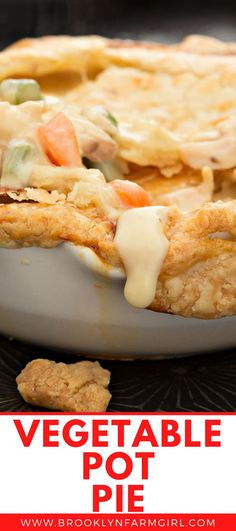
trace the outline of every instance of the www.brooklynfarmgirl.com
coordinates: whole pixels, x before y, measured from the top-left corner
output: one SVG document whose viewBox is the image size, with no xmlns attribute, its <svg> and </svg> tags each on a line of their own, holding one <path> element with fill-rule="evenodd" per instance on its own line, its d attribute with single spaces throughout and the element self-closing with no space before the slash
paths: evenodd
<svg viewBox="0 0 236 531">
<path fill-rule="evenodd" d="M 232 414 L 101 414 L 60 414 L 54 413 L 6 414 L 0 416 L 1 477 L 0 496 L 1 501 L 0 530 L 14 529 L 99 528 L 117 529 L 122 528 L 197 529 L 206 528 L 228 531 L 236 529 L 235 492 L 236 458 L 235 453 L 236 415 Z"/>
</svg>

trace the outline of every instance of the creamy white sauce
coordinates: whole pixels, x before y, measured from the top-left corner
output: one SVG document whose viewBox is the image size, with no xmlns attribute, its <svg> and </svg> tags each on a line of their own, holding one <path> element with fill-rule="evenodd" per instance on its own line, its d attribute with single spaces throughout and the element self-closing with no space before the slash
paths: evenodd
<svg viewBox="0 0 236 531">
<path fill-rule="evenodd" d="M 125 211 L 119 216 L 116 233 L 114 241 L 124 265 L 127 277 L 124 292 L 125 297 L 128 302 L 135 307 L 144 308 L 150 305 L 155 296 L 157 282 L 160 271 L 168 250 L 169 242 L 164 233 L 164 224 L 166 223 L 169 211 L 173 207 L 153 206 L 133 209 Z"/>
</svg>

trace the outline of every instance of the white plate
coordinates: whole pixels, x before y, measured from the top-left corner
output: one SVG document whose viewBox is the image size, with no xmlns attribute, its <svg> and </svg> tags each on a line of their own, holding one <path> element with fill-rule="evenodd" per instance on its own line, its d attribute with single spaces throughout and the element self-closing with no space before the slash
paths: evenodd
<svg viewBox="0 0 236 531">
<path fill-rule="evenodd" d="M 49 250 L 34 248 L 12 250 L 0 249 L 0 333 L 26 341 L 54 348 L 113 357 L 159 357 L 174 356 L 235 346 L 236 340 L 236 318 L 228 318 L 207 321 L 177 317 L 133 308 L 125 300 L 123 294 L 123 280 L 118 270 L 109 273 L 113 278 L 96 273 L 87 267 L 95 268 L 93 259 L 89 265 L 89 258 L 65 244 Z"/>
</svg>

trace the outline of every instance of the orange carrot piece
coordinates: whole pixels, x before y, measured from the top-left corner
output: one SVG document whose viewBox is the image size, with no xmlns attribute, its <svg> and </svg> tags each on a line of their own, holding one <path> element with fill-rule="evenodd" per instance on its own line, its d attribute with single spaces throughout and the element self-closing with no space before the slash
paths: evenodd
<svg viewBox="0 0 236 531">
<path fill-rule="evenodd" d="M 116 193 L 118 197 L 123 208 L 135 208 L 147 206 L 151 206 L 152 204 L 149 194 L 140 186 L 134 182 L 116 179 L 109 184 Z"/>
<path fill-rule="evenodd" d="M 57 166 L 81 166 L 81 158 L 78 144 L 73 125 L 69 118 L 62 112 L 60 112 L 47 123 L 39 127 L 38 132 L 40 140 L 49 159 Z"/>
</svg>

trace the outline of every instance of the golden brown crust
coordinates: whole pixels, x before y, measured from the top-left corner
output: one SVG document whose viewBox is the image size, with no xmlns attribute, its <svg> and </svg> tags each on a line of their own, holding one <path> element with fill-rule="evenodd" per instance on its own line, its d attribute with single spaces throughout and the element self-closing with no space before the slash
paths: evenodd
<svg viewBox="0 0 236 531">
<path fill-rule="evenodd" d="M 216 171 L 235 167 L 236 159 L 234 148 L 235 142 L 235 126 L 233 118 L 235 111 L 236 62 L 235 51 L 236 45 L 201 36 L 192 36 L 180 43 L 173 45 L 154 43 L 138 43 L 134 41 L 115 41 L 96 36 L 86 37 L 54 36 L 35 39 L 26 39 L 11 46 L 0 54 L 0 79 L 11 76 L 29 76 L 38 78 L 44 89 L 45 76 L 51 77 L 52 83 L 49 93 L 57 92 L 57 82 L 55 76 L 61 74 L 65 82 L 60 94 L 83 110 L 92 105 L 101 105 L 106 106 L 108 101 L 111 110 L 118 119 L 120 126 L 115 137 L 119 147 L 119 154 L 124 159 L 142 166 L 151 165 L 161 168 L 166 177 L 178 174 L 183 164 L 200 170 L 206 164 Z M 69 72 L 80 76 L 75 79 L 75 89 L 70 92 L 67 83 Z M 106 70 L 95 82 L 85 83 L 87 77 L 93 76 Z M 205 135 L 215 133 L 215 138 L 207 143 Z M 132 135 L 132 131 L 137 131 L 136 139 Z M 155 137 L 158 145 L 155 150 Z M 128 132 L 124 126 L 128 124 Z M 218 161 L 216 153 L 220 153 Z"/>
<path fill-rule="evenodd" d="M 210 259 L 199 262 L 191 268 L 173 277 L 169 277 L 158 282 L 155 300 L 154 300 L 150 308 L 156 311 L 166 312 L 187 317 L 193 317 L 205 319 L 212 319 L 236 314 L 236 270 L 235 249 L 231 254 L 230 251 Z"/>
<path fill-rule="evenodd" d="M 13 76 L 14 77 L 23 76 L 37 78 L 48 74 L 66 72 L 70 71 L 77 72 L 82 75 L 88 71 L 98 68 L 101 58 L 101 51 L 106 43 L 106 39 L 97 36 L 81 37 L 59 36 L 52 37 L 48 36 L 37 39 L 24 39 L 17 42 L 10 46 L 4 51 L 0 53 L 0 79 Z"/>
<path fill-rule="evenodd" d="M 107 66 L 111 65 L 130 66 L 152 72 L 156 71 L 177 74 L 188 72 L 192 72 L 199 76 L 205 75 L 218 69 L 227 71 L 227 67 L 235 70 L 236 60 L 236 44 L 223 42 L 219 40 L 204 36 L 190 36 L 179 43 L 171 45 L 167 44 L 138 42 L 136 41 L 119 41 L 119 45 L 116 41 L 108 41 L 105 46 L 103 51 L 104 59 L 107 63 Z"/>
<path fill-rule="evenodd" d="M 58 363 L 45 359 L 36 359 L 26 365 L 16 379 L 18 390 L 26 402 L 35 405 L 55 410 L 82 412 L 105 412 L 111 397 L 107 388 L 110 381 L 110 372 L 102 368 L 98 362 L 83 361 L 71 364 Z"/>
<path fill-rule="evenodd" d="M 235 240 L 236 232 L 236 201 L 227 203 L 205 204 L 200 210 L 184 216 L 175 223 L 169 226 L 167 233 L 171 243 L 157 286 L 156 296 L 151 306 L 155 311 L 162 311 L 190 317 L 213 318 L 236 314 L 236 244 Z"/>
<path fill-rule="evenodd" d="M 84 245 L 90 247 L 96 252 L 102 254 L 101 249 L 112 241 L 115 230 L 115 226 L 113 222 L 96 214 L 92 211 L 84 212 L 80 212 L 73 204 L 69 203 L 50 205 L 34 203 L 30 204 L 24 202 L 19 204 L 13 203 L 0 205 L 0 247 L 12 248 L 35 246 L 49 248 L 54 247 L 63 242 L 69 242 L 78 245 Z"/>
</svg>

